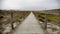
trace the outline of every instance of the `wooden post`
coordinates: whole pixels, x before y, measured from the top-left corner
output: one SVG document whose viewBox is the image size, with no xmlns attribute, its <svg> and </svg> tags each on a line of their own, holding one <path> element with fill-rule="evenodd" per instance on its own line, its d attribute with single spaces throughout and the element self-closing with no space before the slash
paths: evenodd
<svg viewBox="0 0 60 34">
<path fill-rule="evenodd" d="M 13 24 L 13 12 L 11 10 L 11 25 L 12 29 L 14 29 Z"/>
<path fill-rule="evenodd" d="M 46 30 L 47 29 L 47 25 L 48 19 L 47 11 L 46 10 L 45 16 L 45 20 L 44 27 L 45 25 L 44 29 Z"/>
</svg>

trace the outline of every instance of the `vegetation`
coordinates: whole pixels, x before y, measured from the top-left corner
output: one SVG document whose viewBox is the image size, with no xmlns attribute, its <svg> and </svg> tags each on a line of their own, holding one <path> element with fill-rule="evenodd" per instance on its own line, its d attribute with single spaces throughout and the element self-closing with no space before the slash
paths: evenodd
<svg viewBox="0 0 60 34">
<path fill-rule="evenodd" d="M 3 30 L 4 32 L 7 26 L 8 28 L 8 25 L 11 29 L 12 27 L 15 28 L 13 27 L 14 25 L 12 24 L 16 23 L 16 26 L 19 22 L 20 25 L 21 21 L 22 21 L 28 16 L 30 12 L 26 11 L 22 11 L 14 10 L 0 10 L 0 33 L 4 33 Z M 11 28 L 9 25 L 8 24 L 12 25 L 11 26 Z M 4 27 L 5 25 L 6 27 Z M 6 31 L 6 33 L 7 33 L 7 32 Z"/>
<path fill-rule="evenodd" d="M 60 34 L 60 9 L 56 10 L 48 10 L 39 12 L 40 11 L 33 12 L 38 20 L 43 22 L 39 24 L 43 25 L 41 26 L 44 27 L 46 26 L 44 24 L 45 20 L 44 22 L 45 16 L 46 14 L 44 13 L 47 13 L 48 20 L 47 27 L 48 34 Z M 49 11 L 47 12 L 45 11 Z M 58 25 L 59 25 L 59 26 L 58 27 Z M 46 34 L 47 34 L 47 33 L 46 32 Z"/>
<path fill-rule="evenodd" d="M 48 17 L 49 20 L 54 21 L 60 21 L 60 15 L 53 15 L 49 14 Z"/>
<path fill-rule="evenodd" d="M 48 18 L 48 22 L 55 22 L 60 23 L 60 15 L 48 14 L 47 13 Z M 37 12 L 33 12 L 37 18 L 45 18 L 45 13 Z"/>
</svg>

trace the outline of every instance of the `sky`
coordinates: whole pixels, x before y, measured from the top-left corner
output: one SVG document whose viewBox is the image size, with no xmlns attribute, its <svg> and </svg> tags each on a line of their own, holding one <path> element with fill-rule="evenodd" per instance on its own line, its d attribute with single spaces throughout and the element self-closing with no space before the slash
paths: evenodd
<svg viewBox="0 0 60 34">
<path fill-rule="evenodd" d="M 16 10 L 40 10 L 51 9 L 55 9 L 60 8 L 60 0 L 0 0 L 0 9 L 4 9 L 9 10 L 11 9 Z"/>
</svg>

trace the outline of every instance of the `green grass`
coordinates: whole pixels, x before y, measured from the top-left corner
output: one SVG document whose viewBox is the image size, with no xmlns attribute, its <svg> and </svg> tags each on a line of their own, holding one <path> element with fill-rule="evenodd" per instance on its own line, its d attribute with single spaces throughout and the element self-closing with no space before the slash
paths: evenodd
<svg viewBox="0 0 60 34">
<path fill-rule="evenodd" d="M 60 21 L 60 16 L 58 15 L 48 15 L 48 19 L 52 21 Z"/>
<path fill-rule="evenodd" d="M 56 22 L 56 21 L 60 23 L 60 15 L 58 15 L 48 14 L 48 20 L 55 22 Z M 35 12 L 34 11 L 35 17 L 36 15 L 39 19 L 39 16 L 45 17 L 45 13 Z"/>
</svg>

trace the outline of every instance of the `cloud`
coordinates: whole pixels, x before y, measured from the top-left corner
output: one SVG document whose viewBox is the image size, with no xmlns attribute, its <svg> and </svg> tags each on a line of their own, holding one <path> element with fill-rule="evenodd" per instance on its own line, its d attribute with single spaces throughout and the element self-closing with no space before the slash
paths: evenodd
<svg viewBox="0 0 60 34">
<path fill-rule="evenodd" d="M 2 4 L 1 2 L 2 6 L 1 7 L 3 8 L 0 8 L 1 9 L 9 9 L 22 10 L 44 10 L 45 8 L 48 9 L 56 8 L 60 8 L 59 3 L 60 1 L 54 0 L 2 0 Z"/>
</svg>

